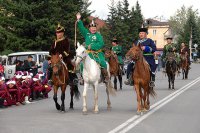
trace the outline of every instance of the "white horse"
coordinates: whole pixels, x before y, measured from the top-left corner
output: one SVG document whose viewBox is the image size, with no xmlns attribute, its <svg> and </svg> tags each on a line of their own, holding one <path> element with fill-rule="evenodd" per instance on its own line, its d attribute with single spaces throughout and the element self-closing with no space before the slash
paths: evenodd
<svg viewBox="0 0 200 133">
<path fill-rule="evenodd" d="M 97 90 L 100 78 L 101 72 L 99 65 L 94 60 L 90 58 L 84 46 L 79 44 L 77 44 L 78 48 L 76 50 L 76 59 L 75 61 L 76 67 L 82 60 L 83 64 L 83 72 L 82 74 L 84 82 L 83 99 L 83 114 L 87 114 L 87 100 L 86 102 L 87 91 L 90 86 L 94 89 L 94 101 L 95 99 L 94 106 L 94 113 L 98 113 L 99 112 L 98 105 L 98 92 Z M 109 96 L 109 93 L 114 94 L 115 94 L 115 90 L 107 84 L 106 86 L 107 98 L 107 109 L 111 109 L 111 104 Z M 109 73 L 109 66 L 107 62 L 107 70 Z M 109 76 L 110 78 L 110 75 Z"/>
</svg>

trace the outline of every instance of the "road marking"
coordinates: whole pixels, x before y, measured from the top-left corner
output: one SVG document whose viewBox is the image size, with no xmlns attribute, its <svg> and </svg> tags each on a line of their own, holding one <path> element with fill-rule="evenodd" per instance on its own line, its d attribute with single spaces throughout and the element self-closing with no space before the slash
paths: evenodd
<svg viewBox="0 0 200 133">
<path fill-rule="evenodd" d="M 147 113 L 141 116 L 137 115 L 134 116 L 129 119 L 114 129 L 109 132 L 110 133 L 125 133 L 132 129 L 134 127 L 149 116 L 162 107 L 168 103 L 181 94 L 187 90 L 195 84 L 200 81 L 200 77 L 197 78 L 186 85 L 182 87 L 176 91 L 172 93 L 156 103 L 151 106 L 151 110 Z"/>
</svg>

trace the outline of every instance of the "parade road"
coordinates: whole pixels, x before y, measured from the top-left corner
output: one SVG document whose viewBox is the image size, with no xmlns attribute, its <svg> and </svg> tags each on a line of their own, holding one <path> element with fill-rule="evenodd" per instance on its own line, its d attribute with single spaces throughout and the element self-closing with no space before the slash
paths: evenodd
<svg viewBox="0 0 200 133">
<path fill-rule="evenodd" d="M 196 133 L 200 133 L 200 125 L 199 127 L 200 119 L 200 108 L 199 104 L 200 100 L 200 64 L 192 64 L 189 74 L 189 79 L 185 80 L 182 80 L 182 74 L 178 78 L 176 75 L 175 86 L 175 90 L 169 90 L 167 78 L 162 72 L 157 72 L 156 79 L 156 86 L 155 90 L 157 94 L 156 98 L 151 98 L 151 108 L 149 112 L 140 116 L 136 114 L 137 109 L 136 94 L 132 86 L 123 85 L 123 90 L 117 91 L 117 95 L 111 98 L 112 107 L 111 111 L 107 111 L 106 95 L 105 86 L 101 83 L 98 90 L 99 94 L 99 114 L 92 113 L 94 100 L 93 89 L 88 90 L 88 115 L 82 115 L 82 98 L 78 101 L 74 101 L 74 110 L 68 110 L 70 101 L 69 88 L 66 92 L 66 112 L 64 113 L 57 111 L 55 107 L 51 91 L 50 97 L 47 99 L 39 100 L 27 105 L 12 106 L 4 109 L 0 109 L 0 133 L 127 133 Z M 83 89 L 81 85 L 80 88 L 81 94 Z"/>
</svg>

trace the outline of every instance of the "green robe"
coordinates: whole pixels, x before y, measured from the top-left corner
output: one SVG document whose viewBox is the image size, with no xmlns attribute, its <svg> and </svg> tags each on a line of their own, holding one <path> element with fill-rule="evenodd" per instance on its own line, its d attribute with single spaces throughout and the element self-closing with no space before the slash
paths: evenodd
<svg viewBox="0 0 200 133">
<path fill-rule="evenodd" d="M 103 38 L 100 33 L 96 32 L 95 34 L 90 33 L 90 31 L 84 27 L 83 23 L 80 19 L 78 22 L 78 27 L 81 33 L 85 40 L 86 48 L 88 51 L 88 47 L 90 44 L 91 48 L 88 53 L 90 57 L 91 58 L 95 60 L 99 65 L 100 63 L 101 68 L 107 68 L 105 57 L 103 52 L 102 51 L 103 46 L 104 48 L 104 43 Z"/>
<path fill-rule="evenodd" d="M 173 52 L 176 54 L 176 58 L 176 60 L 179 64 L 180 60 L 180 58 L 178 54 L 175 53 L 177 52 L 177 50 L 176 46 L 173 42 L 172 44 L 166 44 L 163 49 L 163 53 L 162 58 L 165 62 L 166 60 L 167 55 L 171 52 Z M 173 51 L 173 50 L 175 47 L 176 49 L 175 51 Z"/>
<path fill-rule="evenodd" d="M 113 46 L 112 49 L 113 52 L 117 55 L 118 59 L 118 61 L 120 65 L 123 64 L 122 55 L 122 46 L 118 45 L 117 46 Z"/>
</svg>

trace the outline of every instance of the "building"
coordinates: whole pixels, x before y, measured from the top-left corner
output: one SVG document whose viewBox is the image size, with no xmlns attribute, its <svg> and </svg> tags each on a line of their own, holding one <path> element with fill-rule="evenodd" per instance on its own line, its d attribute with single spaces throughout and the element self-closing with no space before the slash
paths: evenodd
<svg viewBox="0 0 200 133">
<path fill-rule="evenodd" d="M 168 22 L 164 21 L 166 22 L 163 22 L 158 20 L 150 19 L 145 20 L 148 22 L 148 38 L 152 38 L 150 39 L 154 40 L 155 43 L 157 47 L 158 51 L 162 51 L 163 48 L 166 43 L 166 37 L 168 37 L 172 35 L 172 33 Z"/>
</svg>

